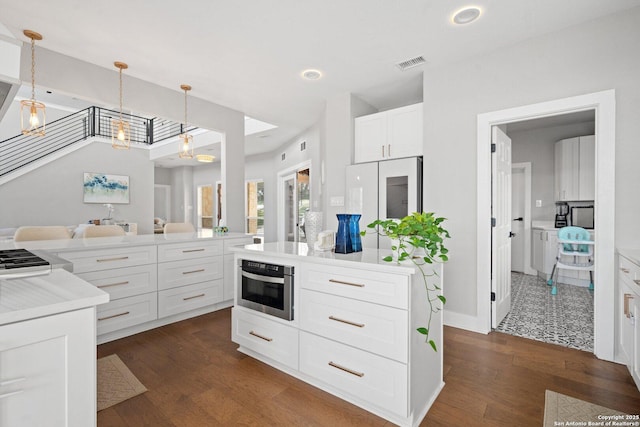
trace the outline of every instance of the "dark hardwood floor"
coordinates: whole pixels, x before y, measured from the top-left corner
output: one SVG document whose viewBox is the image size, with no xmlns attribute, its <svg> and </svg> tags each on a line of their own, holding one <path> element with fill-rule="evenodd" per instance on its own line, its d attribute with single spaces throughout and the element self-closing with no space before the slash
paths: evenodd
<svg viewBox="0 0 640 427">
<path fill-rule="evenodd" d="M 226 309 L 98 346 L 98 358 L 116 353 L 147 388 L 147 392 L 98 413 L 98 427 L 180 426 L 188 427 L 240 425 L 253 426 L 392 426 L 388 422 L 236 351 L 237 346 L 230 339 L 230 309 Z M 446 384 L 421 426 L 542 426 L 545 389 L 551 390 L 632 414 L 640 413 L 640 395 L 625 366 L 598 360 L 592 354 L 499 333 L 483 335 L 452 328 L 445 328 L 444 343 L 444 377 Z"/>
</svg>

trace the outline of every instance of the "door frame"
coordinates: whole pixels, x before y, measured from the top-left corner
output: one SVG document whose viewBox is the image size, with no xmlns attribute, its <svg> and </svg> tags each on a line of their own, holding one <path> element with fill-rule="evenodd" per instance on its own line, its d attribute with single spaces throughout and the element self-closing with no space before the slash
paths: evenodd
<svg viewBox="0 0 640 427">
<path fill-rule="evenodd" d="M 596 161 L 595 176 L 596 181 L 595 240 L 596 253 L 594 274 L 595 278 L 594 303 L 594 354 L 600 359 L 615 361 L 615 300 L 614 286 L 615 280 L 615 145 L 615 89 L 480 114 L 477 117 L 477 258 L 477 305 L 478 331 L 486 333 L 491 332 L 491 304 L 490 300 L 491 284 L 491 154 L 490 150 L 492 126 L 586 110 L 595 110 Z"/>
<path fill-rule="evenodd" d="M 512 163 L 512 170 L 522 170 L 524 175 L 524 218 L 523 222 L 524 244 L 524 273 L 528 275 L 537 275 L 537 272 L 531 266 L 531 231 L 532 227 L 531 220 L 531 202 L 532 180 L 532 166 L 531 162 L 522 162 L 518 163 Z"/>
<path fill-rule="evenodd" d="M 308 160 L 282 170 L 277 173 L 277 210 L 276 208 L 277 216 L 277 240 L 282 242 L 286 241 L 285 230 L 285 216 L 283 210 L 285 194 L 284 195 L 283 188 L 285 178 L 292 174 L 296 174 L 300 169 L 309 169 L 310 195 L 310 200 L 313 200 L 311 181 L 312 174 L 311 167 L 311 160 Z M 296 229 L 296 235 L 298 232 Z"/>
</svg>

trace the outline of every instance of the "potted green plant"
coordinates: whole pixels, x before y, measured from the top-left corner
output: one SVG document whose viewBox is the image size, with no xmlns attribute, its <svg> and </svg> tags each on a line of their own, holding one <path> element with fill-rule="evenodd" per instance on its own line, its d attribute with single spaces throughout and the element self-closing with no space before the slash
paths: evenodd
<svg viewBox="0 0 640 427">
<path fill-rule="evenodd" d="M 438 274 L 431 269 L 425 269 L 425 265 L 448 261 L 447 250 L 444 245 L 444 239 L 450 237 L 449 232 L 441 226 L 446 218 L 436 217 L 434 213 L 415 212 L 399 220 L 391 219 L 381 220 L 379 219 L 367 225 L 368 229 L 380 235 L 389 237 L 392 241 L 392 254 L 382 259 L 387 262 L 410 262 L 417 266 L 422 275 L 427 294 L 427 302 L 429 306 L 429 313 L 426 326 L 417 328 L 417 332 L 424 335 L 426 340 L 437 353 L 437 347 L 434 341 L 429 338 L 429 332 L 433 315 L 442 309 L 442 305 L 446 304 L 446 298 L 442 295 L 440 287 L 434 283 L 430 283 L 429 279 Z M 365 235 L 368 230 L 364 230 L 360 234 Z"/>
</svg>

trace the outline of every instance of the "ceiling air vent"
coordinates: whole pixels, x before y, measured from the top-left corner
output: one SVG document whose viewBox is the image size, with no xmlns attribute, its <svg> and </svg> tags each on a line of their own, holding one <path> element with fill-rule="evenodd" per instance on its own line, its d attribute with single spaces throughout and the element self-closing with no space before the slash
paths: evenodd
<svg viewBox="0 0 640 427">
<path fill-rule="evenodd" d="M 416 56 L 418 57 L 411 58 L 400 62 L 395 65 L 402 71 L 427 63 L 423 56 Z"/>
</svg>

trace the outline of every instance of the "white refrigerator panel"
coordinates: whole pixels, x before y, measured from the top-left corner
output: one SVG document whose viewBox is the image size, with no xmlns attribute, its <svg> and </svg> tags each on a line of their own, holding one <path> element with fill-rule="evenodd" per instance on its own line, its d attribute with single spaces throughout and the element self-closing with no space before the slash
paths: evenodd
<svg viewBox="0 0 640 427">
<path fill-rule="evenodd" d="M 368 230 L 367 234 L 362 238 L 362 248 L 378 248 L 378 238 L 376 234 L 371 232 L 366 226 L 378 218 L 378 162 L 355 164 L 346 168 L 346 188 L 347 194 L 346 209 L 345 213 L 362 214 L 359 224 L 361 230 Z"/>
</svg>

